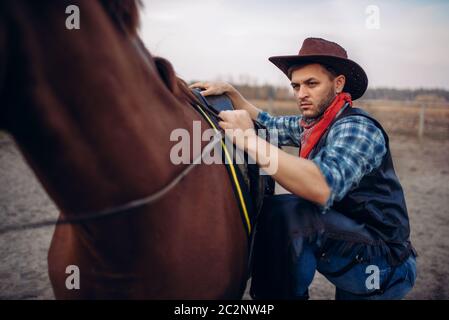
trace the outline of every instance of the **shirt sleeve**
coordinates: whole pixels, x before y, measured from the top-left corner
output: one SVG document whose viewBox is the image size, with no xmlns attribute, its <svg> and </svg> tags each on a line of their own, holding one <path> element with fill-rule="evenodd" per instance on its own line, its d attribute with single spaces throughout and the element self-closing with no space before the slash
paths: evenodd
<svg viewBox="0 0 449 320">
<path fill-rule="evenodd" d="M 327 139 L 326 144 L 312 160 L 318 166 L 325 178 L 331 190 L 330 196 L 326 204 L 323 208 L 323 213 L 327 211 L 332 205 L 336 201 L 343 199 L 347 194 L 351 190 L 357 186 L 362 178 L 380 166 L 387 151 L 385 139 L 381 130 L 368 118 L 361 116 L 352 116 L 338 120 L 330 130 Z"/>
<path fill-rule="evenodd" d="M 276 141 L 279 146 L 290 146 L 299 147 L 300 135 L 303 129 L 299 126 L 299 122 L 302 116 L 272 116 L 266 112 L 259 112 L 257 119 L 258 123 L 259 122 L 267 128 L 270 133 L 270 141 L 272 144 L 276 144 Z"/>
</svg>

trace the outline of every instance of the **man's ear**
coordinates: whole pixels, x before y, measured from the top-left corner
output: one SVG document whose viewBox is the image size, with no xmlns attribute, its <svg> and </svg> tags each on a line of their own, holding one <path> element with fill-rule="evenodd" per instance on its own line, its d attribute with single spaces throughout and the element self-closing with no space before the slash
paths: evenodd
<svg viewBox="0 0 449 320">
<path fill-rule="evenodd" d="M 340 93 L 342 92 L 345 85 L 346 80 L 344 75 L 340 75 L 336 77 L 335 80 L 334 79 L 336 93 Z"/>
</svg>

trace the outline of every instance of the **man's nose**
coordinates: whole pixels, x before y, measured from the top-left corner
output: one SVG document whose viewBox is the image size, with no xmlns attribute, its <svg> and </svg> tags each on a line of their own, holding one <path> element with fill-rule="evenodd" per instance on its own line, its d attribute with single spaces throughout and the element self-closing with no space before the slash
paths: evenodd
<svg viewBox="0 0 449 320">
<path fill-rule="evenodd" d="M 297 97 L 299 100 L 303 100 L 308 97 L 308 92 L 306 87 L 304 86 L 300 86 L 299 90 L 297 92 Z"/>
</svg>

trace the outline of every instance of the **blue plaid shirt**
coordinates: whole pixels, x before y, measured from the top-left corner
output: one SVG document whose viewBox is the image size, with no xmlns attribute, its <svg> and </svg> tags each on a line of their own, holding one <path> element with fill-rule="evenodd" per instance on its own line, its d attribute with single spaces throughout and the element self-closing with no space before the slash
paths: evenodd
<svg viewBox="0 0 449 320">
<path fill-rule="evenodd" d="M 334 203 L 332 202 L 341 200 L 351 190 L 357 186 L 363 177 L 379 167 L 387 151 L 384 137 L 381 130 L 368 118 L 361 116 L 350 116 L 336 121 L 329 131 L 327 139 L 324 145 L 316 156 L 311 160 L 318 166 L 325 178 L 331 190 L 331 194 L 326 204 L 323 208 L 323 213 Z M 275 130 L 278 136 L 278 142 L 279 146 L 292 146 L 299 147 L 300 139 L 303 129 L 299 124 L 302 116 L 272 116 L 266 112 L 260 112 L 257 119 L 260 123 L 264 125 L 270 130 Z"/>
</svg>

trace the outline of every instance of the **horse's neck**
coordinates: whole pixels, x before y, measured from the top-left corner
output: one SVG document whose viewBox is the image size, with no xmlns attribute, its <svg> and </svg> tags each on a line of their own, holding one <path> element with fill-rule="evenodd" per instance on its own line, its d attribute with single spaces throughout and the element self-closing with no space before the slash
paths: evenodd
<svg viewBox="0 0 449 320">
<path fill-rule="evenodd" d="M 15 79 L 21 84 L 9 96 L 7 116 L 10 130 L 24 154 L 51 196 L 62 209 L 68 212 L 97 210 L 111 205 L 116 205 L 152 193 L 170 180 L 181 170 L 170 162 L 169 151 L 173 143 L 169 141 L 172 130 L 191 126 L 191 120 L 197 117 L 186 105 L 182 105 L 170 93 L 159 78 L 154 67 L 145 63 L 130 42 L 114 30 L 104 14 L 87 10 L 83 14 L 83 27 L 76 32 L 55 27 L 49 16 L 34 16 L 31 21 L 19 26 L 23 41 L 19 50 L 24 53 L 28 69 Z M 50 36 L 40 33 L 44 29 L 56 31 Z"/>
</svg>

